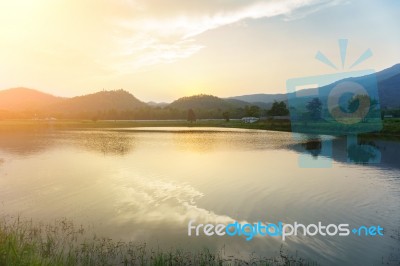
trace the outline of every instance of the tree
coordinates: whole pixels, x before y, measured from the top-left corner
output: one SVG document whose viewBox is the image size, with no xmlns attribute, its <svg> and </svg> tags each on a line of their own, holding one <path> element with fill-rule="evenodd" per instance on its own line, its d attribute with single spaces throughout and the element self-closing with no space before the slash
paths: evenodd
<svg viewBox="0 0 400 266">
<path fill-rule="evenodd" d="M 196 121 L 196 116 L 193 110 L 191 109 L 189 109 L 188 112 L 187 121 L 191 122 L 191 123 Z"/>
<path fill-rule="evenodd" d="M 351 113 L 353 113 L 357 111 L 360 108 L 364 107 L 370 103 L 370 98 L 366 95 L 355 95 L 357 96 L 353 96 L 348 102 L 347 110 Z"/>
<path fill-rule="evenodd" d="M 267 111 L 267 114 L 271 116 L 285 116 L 289 114 L 289 111 L 285 103 L 286 102 L 281 101 L 281 102 L 274 101 L 274 102 L 270 110 Z"/>
<path fill-rule="evenodd" d="M 378 102 L 376 99 L 372 99 L 367 95 L 363 94 L 365 95 L 356 95 L 351 98 L 348 102 L 347 110 L 353 115 L 351 116 L 362 118 L 364 122 L 365 120 L 366 115 L 371 111 L 369 110 L 373 111 L 378 104 Z"/>
<path fill-rule="evenodd" d="M 226 121 L 227 122 L 231 121 L 230 120 L 230 115 L 229 111 L 226 111 L 222 113 L 223 117 Z"/>
<path fill-rule="evenodd" d="M 321 118 L 322 106 L 322 102 L 318 99 L 320 98 L 314 98 L 309 102 L 307 103 L 306 107 L 309 113 L 311 119 L 313 120 L 317 120 Z"/>
<path fill-rule="evenodd" d="M 253 106 L 246 106 L 245 109 L 245 115 L 251 117 L 259 117 L 260 115 L 260 107 L 255 105 L 251 105 Z"/>
</svg>

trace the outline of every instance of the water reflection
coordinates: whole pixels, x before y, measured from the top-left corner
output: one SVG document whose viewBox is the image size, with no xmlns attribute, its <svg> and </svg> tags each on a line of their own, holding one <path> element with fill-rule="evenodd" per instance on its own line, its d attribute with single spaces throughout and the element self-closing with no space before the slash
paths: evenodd
<svg viewBox="0 0 400 266">
<path fill-rule="evenodd" d="M 398 158 L 400 150 L 400 141 L 394 141 L 375 139 L 352 138 L 351 136 L 343 137 L 337 137 L 333 138 L 326 136 L 303 135 L 300 137 L 296 137 L 297 143 L 289 144 L 286 148 L 298 152 L 300 156 L 307 155 L 314 160 L 309 160 L 310 162 L 314 161 L 314 165 L 322 164 L 321 158 L 332 160 L 336 162 L 350 164 L 360 164 L 367 165 L 371 167 L 400 169 L 400 162 L 395 158 Z M 333 167 L 331 165 L 327 167 Z"/>
<path fill-rule="evenodd" d="M 301 144 L 305 149 L 307 151 L 314 157 L 318 157 L 319 154 L 320 156 L 322 149 L 322 143 L 321 139 L 315 138 L 316 139 L 311 139 L 307 141 L 306 142 Z"/>
<path fill-rule="evenodd" d="M 282 149 L 286 148 L 292 141 L 284 135 L 268 134 L 268 138 L 265 138 L 261 132 L 253 131 L 248 131 L 228 132 L 228 135 L 221 132 L 193 131 L 191 132 L 175 132 L 173 135 L 173 140 L 176 145 L 176 148 L 186 151 L 199 152 L 210 152 L 235 148 L 235 149 L 246 150 Z"/>
<path fill-rule="evenodd" d="M 283 244 L 294 252 L 299 251 L 303 257 L 311 256 L 328 265 L 337 263 L 338 257 L 346 258 L 354 256 L 353 261 L 369 262 L 370 258 L 381 258 L 394 245 L 390 237 L 377 240 L 348 238 L 315 238 L 299 237 L 283 242 L 273 238 L 258 238 L 249 243 L 241 238 L 187 238 L 187 224 L 190 219 L 195 219 L 197 223 L 242 221 L 289 222 L 314 223 L 318 221 L 381 224 L 387 228 L 398 226 L 400 180 L 398 156 L 400 149 L 399 143 L 378 140 L 359 144 L 373 145 L 382 152 L 382 163 L 377 165 L 348 165 L 347 140 L 342 138 L 310 137 L 301 142 L 293 140 L 291 133 L 258 131 L 202 132 L 97 131 L 44 132 L 29 139 L 29 145 L 25 147 L 25 137 L 33 134 L 0 135 L 0 157 L 7 161 L 0 170 L 0 213 L 10 214 L 15 213 L 36 219 L 52 219 L 66 216 L 80 223 L 93 223 L 98 231 L 117 240 L 140 241 L 170 248 L 172 243 L 192 248 L 207 246 L 211 249 L 226 245 L 234 255 L 255 252 L 261 256 L 269 256 Z M 300 169 L 297 162 L 299 154 L 305 152 L 312 158 L 320 158 L 325 156 L 321 150 L 328 140 L 334 148 L 332 158 L 337 162 L 332 169 Z M 21 156 L 28 153 L 35 156 Z"/>
<path fill-rule="evenodd" d="M 209 152 L 217 149 L 218 144 L 221 144 L 221 141 L 224 141 L 221 134 L 216 133 L 202 132 L 201 133 L 195 132 L 191 132 L 189 133 L 173 133 L 173 139 L 178 149 L 191 151 L 198 152 Z"/>
<path fill-rule="evenodd" d="M 120 132 L 82 131 L 71 131 L 69 132 L 55 131 L 27 132 L 15 131 L 13 132 L 0 132 L 0 150 L 10 153 L 24 156 L 33 155 L 37 153 L 41 153 L 60 145 L 75 145 L 90 151 L 98 152 L 104 155 L 125 155 L 133 150 L 135 140 L 134 135 Z"/>
<path fill-rule="evenodd" d="M 363 141 L 358 144 L 352 144 L 347 148 L 349 160 L 356 163 L 360 163 L 365 164 L 370 163 L 376 160 L 378 156 L 379 150 L 378 146 L 372 141 L 368 141 L 368 142 Z"/>
<path fill-rule="evenodd" d="M 24 156 L 42 152 L 50 148 L 54 145 L 54 140 L 53 135 L 49 135 L 46 131 L 17 131 L 0 131 L 0 149 L 4 151 Z"/>
<path fill-rule="evenodd" d="M 292 133 L 244 130 L 234 131 L 227 131 L 229 138 L 224 132 L 202 130 L 198 131 L 196 129 L 181 131 L 170 131 L 170 129 L 160 129 L 153 131 L 147 129 L 143 131 L 129 130 L 118 131 L 114 130 L 102 131 L 48 131 L 26 132 L 17 131 L 9 132 L 0 132 L 0 151 L 23 156 L 33 155 L 37 153 L 41 153 L 60 145 L 73 145 L 90 151 L 112 156 L 116 155 L 123 156 L 128 154 L 134 150 L 138 143 L 149 145 L 156 149 L 168 146 L 169 142 L 161 141 L 166 138 L 170 139 L 176 148 L 183 151 L 198 152 L 211 152 L 230 149 L 241 150 L 292 150 L 301 154 L 308 154 L 315 160 L 322 156 L 343 163 L 350 163 L 369 164 L 376 167 L 391 167 L 400 169 L 400 165 L 397 159 L 400 148 L 400 143 L 386 140 L 368 140 L 339 137 L 334 138 L 326 136 L 304 135 L 293 139 Z M 331 149 L 325 149 L 328 145 Z"/>
<path fill-rule="evenodd" d="M 68 137 L 69 141 L 83 148 L 88 150 L 102 153 L 104 155 L 125 155 L 133 150 L 135 141 L 134 136 L 121 132 L 120 133 L 114 132 L 78 132 L 73 134 L 65 133 Z"/>
</svg>

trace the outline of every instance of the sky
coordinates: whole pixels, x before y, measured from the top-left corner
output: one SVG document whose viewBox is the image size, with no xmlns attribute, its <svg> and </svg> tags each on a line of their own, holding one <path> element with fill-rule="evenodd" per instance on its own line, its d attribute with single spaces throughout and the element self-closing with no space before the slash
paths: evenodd
<svg viewBox="0 0 400 266">
<path fill-rule="evenodd" d="M 223 97 L 259 93 L 286 93 L 286 79 L 349 71 L 348 67 L 368 48 L 372 51 L 373 56 L 352 70 L 369 69 L 381 70 L 400 62 L 400 0 L 279 0 L 67 0 L 0 0 L 0 89 L 19 87 L 31 88 L 55 95 L 69 97 L 92 93 L 102 90 L 125 89 L 143 101 L 170 102 L 180 97 L 203 93 Z M 343 71 L 337 39 L 348 39 L 346 64 Z M 314 59 L 319 50 L 340 69 L 336 70 Z"/>
</svg>

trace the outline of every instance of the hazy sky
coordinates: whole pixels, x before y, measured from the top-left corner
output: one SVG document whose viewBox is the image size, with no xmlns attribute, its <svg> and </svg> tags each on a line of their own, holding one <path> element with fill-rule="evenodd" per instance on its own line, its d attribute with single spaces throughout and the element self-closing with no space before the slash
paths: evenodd
<svg viewBox="0 0 400 266">
<path fill-rule="evenodd" d="M 246 94 L 286 92 L 285 83 L 288 78 L 323 74 L 337 72 L 314 59 L 316 52 L 320 50 L 336 64 L 341 66 L 337 40 L 344 37 L 349 40 L 347 66 L 353 62 L 369 47 L 374 55 L 355 69 L 371 68 L 379 70 L 400 62 L 400 0 L 336 0 L 332 1 L 320 0 L 159 0 L 0 0 L 0 89 L 23 86 L 62 96 L 72 96 L 86 94 L 105 89 L 126 89 L 143 101 L 171 101 L 182 96 L 204 93 L 222 97 Z"/>
</svg>

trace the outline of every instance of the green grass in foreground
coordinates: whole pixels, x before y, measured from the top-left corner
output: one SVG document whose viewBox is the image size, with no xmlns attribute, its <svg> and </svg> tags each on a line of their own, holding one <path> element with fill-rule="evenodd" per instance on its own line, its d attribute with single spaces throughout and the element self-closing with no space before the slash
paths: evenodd
<svg viewBox="0 0 400 266">
<path fill-rule="evenodd" d="M 91 239 L 85 238 L 86 233 L 84 227 L 77 227 L 71 222 L 65 219 L 57 221 L 52 224 L 42 224 L 36 225 L 31 221 L 23 221 L 17 218 L 6 221 L 5 219 L 0 221 L 0 265 L 71 265 L 183 265 L 306 265 L 316 265 L 316 263 L 308 262 L 302 259 L 288 255 L 281 249 L 280 254 L 275 258 L 262 258 L 249 255 L 249 259 L 245 260 L 231 257 L 224 257 L 221 252 L 214 252 L 206 249 L 196 252 L 191 252 L 178 249 L 171 251 L 154 250 L 143 244 L 136 244 L 132 242 L 118 242 L 105 238 L 99 238 L 94 235 Z"/>
</svg>

